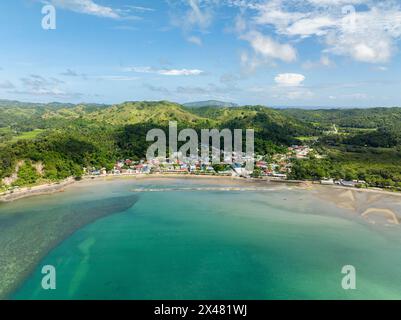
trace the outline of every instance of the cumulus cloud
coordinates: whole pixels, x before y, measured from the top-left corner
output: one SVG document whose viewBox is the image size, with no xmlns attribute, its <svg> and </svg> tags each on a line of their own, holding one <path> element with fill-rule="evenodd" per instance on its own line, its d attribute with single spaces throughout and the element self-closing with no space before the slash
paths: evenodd
<svg viewBox="0 0 401 320">
<path fill-rule="evenodd" d="M 163 75 L 168 76 L 195 76 L 200 75 L 204 73 L 204 71 L 197 69 L 159 69 L 147 66 L 143 67 L 144 66 L 141 66 L 137 67 L 131 67 L 123 69 L 126 71 L 129 71 L 137 73 L 147 73 Z"/>
<path fill-rule="evenodd" d="M 321 40 L 326 46 L 326 52 L 350 57 L 358 61 L 370 63 L 381 63 L 389 61 L 396 51 L 396 43 L 401 37 L 401 7 L 397 1 L 353 0 L 306 0 L 294 1 L 272 0 L 267 2 L 259 3 L 253 7 L 256 12 L 255 23 L 260 26 L 270 26 L 274 28 L 274 32 L 278 35 L 300 40 L 313 36 Z M 361 11 L 351 5 L 364 4 L 365 9 Z"/>
<path fill-rule="evenodd" d="M 277 84 L 277 85 L 281 86 L 294 87 L 300 86 L 305 79 L 305 76 L 301 74 L 293 73 L 285 73 L 281 74 L 278 74 L 274 79 Z"/>
<path fill-rule="evenodd" d="M 248 41 L 255 52 L 252 63 L 259 64 L 263 59 L 280 60 L 287 62 L 295 61 L 297 55 L 294 45 L 308 38 L 314 38 L 325 47 L 323 53 L 350 57 L 354 60 L 369 63 L 384 63 L 389 61 L 397 51 L 397 43 L 401 38 L 401 3 L 397 0 L 241 0 L 169 0 L 169 4 L 176 3 L 175 9 L 184 4 L 188 11 L 178 14 L 176 23 L 188 30 L 196 26 L 203 30 L 210 26 L 217 8 L 222 5 L 239 8 L 239 15 L 236 19 L 234 29 L 241 39 Z"/>
<path fill-rule="evenodd" d="M 253 30 L 241 36 L 242 39 L 249 41 L 249 42 L 256 53 L 266 58 L 271 59 L 279 59 L 286 62 L 290 62 L 295 61 L 297 57 L 297 53 L 295 49 L 291 45 L 287 44 L 282 44 L 273 40 L 271 37 L 263 35 L 263 34 L 257 31 Z"/>
</svg>

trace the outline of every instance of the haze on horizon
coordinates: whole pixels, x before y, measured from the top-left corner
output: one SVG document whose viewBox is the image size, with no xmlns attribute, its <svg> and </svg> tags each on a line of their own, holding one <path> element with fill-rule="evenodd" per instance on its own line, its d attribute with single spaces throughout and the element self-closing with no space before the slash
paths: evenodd
<svg viewBox="0 0 401 320">
<path fill-rule="evenodd" d="M 242 105 L 333 107 L 367 107 L 400 106 L 401 62 L 399 48 L 401 33 L 401 3 L 395 0 L 183 0 L 58 0 L 1 1 L 0 37 L 4 48 L 0 53 L 0 99 L 37 102 L 85 102 L 109 104 L 135 100 L 168 100 L 180 103 L 209 100 L 229 101 Z M 49 4 L 56 8 L 56 30 L 42 29 L 42 7 Z"/>
</svg>

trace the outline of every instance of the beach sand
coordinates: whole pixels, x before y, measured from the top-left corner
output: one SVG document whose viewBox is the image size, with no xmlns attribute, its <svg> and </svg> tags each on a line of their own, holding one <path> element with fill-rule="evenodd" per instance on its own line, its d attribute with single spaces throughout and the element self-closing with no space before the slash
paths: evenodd
<svg viewBox="0 0 401 320">
<path fill-rule="evenodd" d="M 6 192 L 0 195 L 0 202 L 7 202 L 34 196 L 50 194 L 58 192 L 63 192 L 66 187 L 75 183 L 76 181 L 72 178 L 70 178 L 65 180 L 58 183 L 52 183 L 46 184 L 30 187 L 26 187 L 11 191 Z"/>
<path fill-rule="evenodd" d="M 319 199 L 333 203 L 339 208 L 348 210 L 350 214 L 359 215 L 373 224 L 380 223 L 386 225 L 399 224 L 401 220 L 401 194 L 397 193 L 392 193 L 384 191 L 364 189 L 357 189 L 328 186 L 322 186 L 318 185 L 313 187 L 312 191 Z"/>
</svg>

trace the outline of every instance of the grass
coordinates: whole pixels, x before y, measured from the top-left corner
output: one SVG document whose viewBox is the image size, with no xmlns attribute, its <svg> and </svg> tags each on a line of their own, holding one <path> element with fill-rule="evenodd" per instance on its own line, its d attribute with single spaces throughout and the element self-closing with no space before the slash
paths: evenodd
<svg viewBox="0 0 401 320">
<path fill-rule="evenodd" d="M 18 135 L 19 136 L 15 136 L 11 139 L 11 143 L 14 143 L 20 140 L 31 140 L 35 138 L 40 134 L 46 130 L 40 129 L 35 129 L 35 130 L 27 132 L 23 132 Z"/>
<path fill-rule="evenodd" d="M 316 136 L 298 136 L 300 137 L 296 137 L 294 138 L 303 142 L 314 142 L 318 140 L 320 138 Z"/>
</svg>

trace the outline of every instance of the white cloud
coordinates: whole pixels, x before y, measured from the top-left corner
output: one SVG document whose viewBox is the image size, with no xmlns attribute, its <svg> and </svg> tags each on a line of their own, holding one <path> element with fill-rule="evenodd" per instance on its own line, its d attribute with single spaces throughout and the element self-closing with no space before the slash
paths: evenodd
<svg viewBox="0 0 401 320">
<path fill-rule="evenodd" d="M 158 69 L 151 67 L 146 66 L 144 67 L 130 67 L 125 69 L 125 71 L 129 71 L 139 73 L 150 73 L 169 76 L 189 76 L 200 75 L 204 73 L 204 71 L 197 69 Z"/>
<path fill-rule="evenodd" d="M 210 26 L 213 20 L 215 6 L 220 1 L 198 0 L 167 0 L 172 9 L 171 13 L 172 15 L 172 24 L 182 28 L 186 31 L 196 28 L 204 30 Z M 183 11 L 182 4 L 186 5 Z"/>
<path fill-rule="evenodd" d="M 134 11 L 145 12 L 151 12 L 156 11 L 153 8 L 140 6 L 128 5 L 124 6 Z"/>
<path fill-rule="evenodd" d="M 327 34 L 330 29 L 331 28 L 336 26 L 336 20 L 329 16 L 317 16 L 319 17 L 305 18 L 301 19 L 294 22 L 294 23 L 287 27 L 286 32 L 290 35 L 294 35 L 303 37 L 307 37 L 313 35 L 319 36 L 323 36 Z"/>
<path fill-rule="evenodd" d="M 401 38 L 401 5 L 400 0 L 251 0 L 167 0 L 171 3 L 185 4 L 189 10 L 176 17 L 176 24 L 183 26 L 187 30 L 194 27 L 204 29 L 210 26 L 216 9 L 221 5 L 239 8 L 240 13 L 235 22 L 234 29 L 241 39 L 249 41 L 256 54 L 254 65 L 261 63 L 261 58 L 278 59 L 287 62 L 295 61 L 297 55 L 294 45 L 304 39 L 313 37 L 325 47 L 323 53 L 350 57 L 354 60 L 369 63 L 381 63 L 388 62 L 397 51 L 397 43 Z M 268 35 L 264 30 L 271 30 Z"/>
<path fill-rule="evenodd" d="M 50 0 L 50 3 L 58 7 L 80 13 L 98 16 L 108 18 L 118 19 L 122 17 L 119 12 L 119 11 L 110 7 L 97 4 L 92 0 Z"/>
<path fill-rule="evenodd" d="M 331 67 L 335 65 L 335 64 L 327 55 L 323 55 L 318 61 L 306 61 L 306 62 L 302 64 L 302 67 L 306 69 L 311 69 L 321 67 Z"/>
<path fill-rule="evenodd" d="M 266 58 L 271 59 L 278 59 L 282 60 L 286 62 L 290 62 L 295 61 L 297 57 L 297 53 L 295 49 L 291 45 L 287 44 L 282 44 L 275 41 L 270 37 L 266 36 L 261 33 L 257 31 L 253 30 L 241 36 L 241 38 L 248 41 L 251 45 L 255 52 Z"/>
<path fill-rule="evenodd" d="M 203 73 L 203 71 L 202 70 L 194 69 L 166 69 L 164 70 L 159 70 L 158 73 L 162 75 L 175 76 L 182 76 L 199 75 Z"/>
<path fill-rule="evenodd" d="M 280 86 L 295 87 L 300 86 L 305 79 L 305 76 L 301 74 L 293 73 L 285 73 L 283 74 L 278 74 L 274 79 L 276 83 Z"/>
<path fill-rule="evenodd" d="M 322 6 L 320 7 L 329 6 L 348 5 L 364 4 L 365 3 L 370 2 L 366 0 L 308 0 L 308 2 L 317 6 Z"/>
<path fill-rule="evenodd" d="M 199 46 L 202 46 L 202 39 L 198 37 L 194 36 L 191 36 L 187 38 L 187 41 L 191 43 L 195 44 Z"/>
<path fill-rule="evenodd" d="M 354 60 L 371 63 L 381 63 L 389 61 L 396 51 L 396 43 L 401 37 L 401 7 L 399 2 L 391 0 L 386 1 L 366 0 L 284 0 L 272 0 L 267 2 L 259 3 L 253 6 L 256 11 L 256 15 L 253 19 L 258 26 L 271 26 L 277 35 L 291 38 L 298 40 L 313 36 L 322 41 L 326 47 L 325 52 L 346 56 L 350 56 Z M 364 4 L 364 9 L 359 10 L 349 5 Z"/>
<path fill-rule="evenodd" d="M 192 24 L 197 25 L 202 28 L 208 27 L 210 25 L 212 18 L 210 11 L 205 10 L 203 11 L 201 10 L 199 0 L 188 0 L 189 5 L 191 9 L 190 9 L 186 18 L 188 19 L 187 21 Z"/>
</svg>

